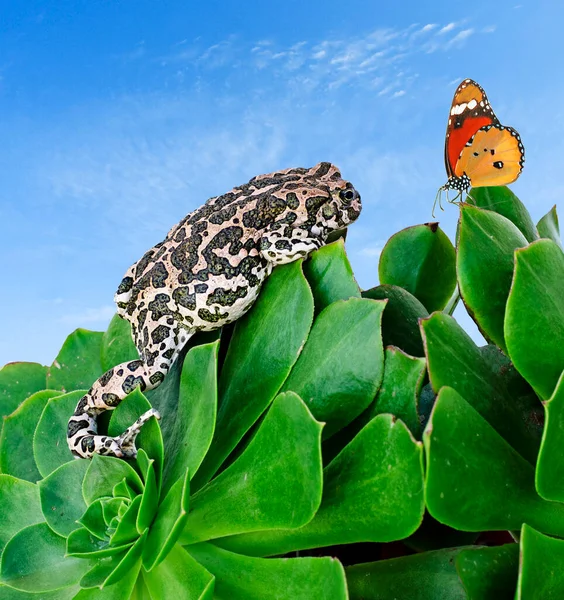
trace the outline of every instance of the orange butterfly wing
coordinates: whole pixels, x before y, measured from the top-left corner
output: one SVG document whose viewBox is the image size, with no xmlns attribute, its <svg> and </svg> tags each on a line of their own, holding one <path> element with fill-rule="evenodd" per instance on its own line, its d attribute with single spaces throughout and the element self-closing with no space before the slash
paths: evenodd
<svg viewBox="0 0 564 600">
<path fill-rule="evenodd" d="M 511 183 L 517 179 L 521 172 L 524 164 L 524 148 L 518 133 L 512 128 L 497 124 L 480 128 L 464 147 L 455 166 L 454 176 L 460 177 L 464 174 L 470 179 L 472 187 L 504 185 Z"/>
<path fill-rule="evenodd" d="M 483 88 L 471 79 L 466 79 L 457 87 L 451 106 L 445 139 L 445 164 L 448 178 L 456 174 L 456 167 L 461 153 L 471 138 L 484 126 L 500 124 L 490 105 Z"/>
</svg>

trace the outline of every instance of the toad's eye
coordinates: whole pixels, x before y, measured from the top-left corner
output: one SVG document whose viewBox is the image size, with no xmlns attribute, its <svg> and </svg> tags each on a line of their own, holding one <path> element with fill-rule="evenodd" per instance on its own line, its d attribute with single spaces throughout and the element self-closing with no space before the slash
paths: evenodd
<svg viewBox="0 0 564 600">
<path fill-rule="evenodd" d="M 352 201 L 354 197 L 355 196 L 354 191 L 349 189 L 350 190 L 345 190 L 341 191 L 339 195 L 341 199 L 344 203 L 348 203 Z"/>
</svg>

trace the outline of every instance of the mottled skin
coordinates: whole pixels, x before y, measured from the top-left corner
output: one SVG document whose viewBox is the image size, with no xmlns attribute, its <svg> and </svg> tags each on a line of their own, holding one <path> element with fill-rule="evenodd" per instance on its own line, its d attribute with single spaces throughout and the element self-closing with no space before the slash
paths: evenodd
<svg viewBox="0 0 564 600">
<path fill-rule="evenodd" d="M 342 179 L 337 167 L 329 163 L 321 163 L 310 169 L 296 168 L 259 176 L 223 195 L 212 198 L 173 227 L 163 242 L 156 245 L 128 270 L 115 295 L 119 315 L 131 322 L 133 338 L 141 359 L 118 365 L 101 376 L 78 404 L 68 424 L 68 445 L 75 457 L 90 458 L 94 453 L 119 457 L 136 456 L 135 438 L 143 424 L 152 416 L 160 418 L 156 410 L 150 410 L 119 437 L 97 435 L 97 416 L 105 411 L 114 409 L 125 396 L 137 387 L 143 390 L 154 389 L 162 382 L 181 350 L 194 333 L 216 329 L 241 317 L 255 301 L 261 286 L 275 265 L 288 263 L 305 256 L 324 245 L 330 232 L 347 226 L 359 216 L 361 208 L 360 197 L 352 185 Z"/>
</svg>

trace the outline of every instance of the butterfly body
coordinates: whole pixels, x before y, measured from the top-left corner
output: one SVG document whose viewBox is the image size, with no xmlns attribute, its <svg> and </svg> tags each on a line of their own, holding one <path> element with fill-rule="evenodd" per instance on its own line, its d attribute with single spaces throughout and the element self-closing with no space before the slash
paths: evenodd
<svg viewBox="0 0 564 600">
<path fill-rule="evenodd" d="M 501 125 L 492 108 L 483 88 L 471 79 L 465 79 L 457 88 L 451 106 L 445 139 L 445 165 L 448 178 L 447 182 L 439 191 L 452 189 L 461 194 L 471 187 L 505 185 L 516 180 L 524 166 L 524 148 L 518 133 L 513 128 Z"/>
</svg>

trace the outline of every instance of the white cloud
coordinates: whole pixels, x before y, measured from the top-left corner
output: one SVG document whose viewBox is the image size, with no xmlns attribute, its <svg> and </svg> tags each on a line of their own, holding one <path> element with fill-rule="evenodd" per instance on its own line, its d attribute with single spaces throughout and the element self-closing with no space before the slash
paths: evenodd
<svg viewBox="0 0 564 600">
<path fill-rule="evenodd" d="M 474 29 L 470 28 L 459 31 L 453 38 L 449 40 L 445 47 L 446 48 L 450 48 L 454 46 L 459 47 L 463 44 L 463 42 L 469 38 L 470 36 L 474 34 Z"/>
<path fill-rule="evenodd" d="M 451 22 L 445 26 L 440 29 L 438 33 L 440 35 L 442 35 L 451 31 L 455 29 L 457 23 Z"/>
</svg>

